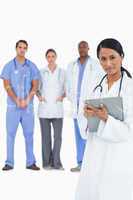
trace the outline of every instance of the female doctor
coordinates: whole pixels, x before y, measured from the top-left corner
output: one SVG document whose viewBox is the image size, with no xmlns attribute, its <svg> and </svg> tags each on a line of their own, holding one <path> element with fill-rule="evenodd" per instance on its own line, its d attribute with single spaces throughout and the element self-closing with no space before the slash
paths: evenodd
<svg viewBox="0 0 133 200">
<path fill-rule="evenodd" d="M 65 72 L 62 68 L 58 67 L 56 63 L 57 55 L 55 50 L 53 49 L 48 49 L 46 52 L 46 59 L 48 63 L 46 67 L 45 67 L 40 71 L 41 77 L 40 85 L 39 87 L 38 94 L 37 94 L 40 102 L 39 105 L 38 110 L 38 114 L 40 123 L 42 139 L 42 154 L 43 168 L 46 169 L 54 169 L 63 170 L 63 167 L 60 158 L 60 153 L 62 141 L 63 116 L 63 100 L 65 96 Z M 52 126 L 54 131 L 54 137 L 52 141 L 52 138 L 51 131 Z"/>
<path fill-rule="evenodd" d="M 81 106 L 78 117 L 80 129 L 81 129 L 82 137 L 87 138 L 87 142 L 82 168 L 76 193 L 76 200 L 127 200 L 131 199 L 132 186 L 133 180 L 133 81 L 130 74 L 127 70 L 122 67 L 122 63 L 124 56 L 123 49 L 121 45 L 117 40 L 113 39 L 105 39 L 98 45 L 97 50 L 97 55 L 104 70 L 105 70 L 106 74 L 101 80 L 99 84 L 95 87 L 92 93 L 88 95 L 89 98 L 114 97 L 121 96 L 123 101 L 124 121 L 116 119 L 108 114 L 108 110 L 104 106 L 104 105 L 100 108 L 95 108 L 91 106 L 85 106 Z M 87 121 L 86 117 L 91 117 L 95 116 L 100 119 L 100 123 L 97 132 L 93 133 L 89 131 L 89 127 L 87 127 Z"/>
</svg>

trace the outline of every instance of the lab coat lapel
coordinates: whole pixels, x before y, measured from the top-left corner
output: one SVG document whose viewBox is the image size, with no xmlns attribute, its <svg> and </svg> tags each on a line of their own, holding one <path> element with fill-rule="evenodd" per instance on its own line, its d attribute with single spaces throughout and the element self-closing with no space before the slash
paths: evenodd
<svg viewBox="0 0 133 200">
<path fill-rule="evenodd" d="M 103 86 L 103 92 L 102 96 L 104 97 L 105 95 L 107 97 L 118 96 L 119 92 L 120 82 L 120 78 L 118 81 L 114 82 L 110 89 L 108 91 L 108 86 L 107 79 L 105 79 Z"/>
<path fill-rule="evenodd" d="M 77 61 L 76 61 L 73 66 L 72 75 L 72 83 L 74 94 L 73 93 L 73 98 L 76 98 L 75 94 L 77 93 L 78 77 L 79 69 Z"/>
<path fill-rule="evenodd" d="M 92 78 L 92 72 L 91 74 L 92 71 L 91 58 L 89 58 L 86 64 L 84 73 L 81 87 L 81 95 L 80 96 L 82 100 L 83 98 L 83 101 L 86 97 L 89 91 L 89 88 L 91 84 L 90 85 Z"/>
</svg>

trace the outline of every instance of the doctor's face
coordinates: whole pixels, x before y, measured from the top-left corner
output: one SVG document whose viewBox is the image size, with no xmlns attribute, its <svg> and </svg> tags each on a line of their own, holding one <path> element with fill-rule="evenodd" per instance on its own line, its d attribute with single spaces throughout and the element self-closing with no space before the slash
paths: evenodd
<svg viewBox="0 0 133 200">
<path fill-rule="evenodd" d="M 78 49 L 80 57 L 84 57 L 88 56 L 89 47 L 87 43 L 83 42 L 81 42 L 78 47 Z"/>
<path fill-rule="evenodd" d="M 57 57 L 55 53 L 51 51 L 51 52 L 48 53 L 46 57 L 48 64 L 55 64 L 56 62 Z"/>
<path fill-rule="evenodd" d="M 121 67 L 123 58 L 124 57 L 120 56 L 118 52 L 112 49 L 106 48 L 101 48 L 101 49 L 99 53 L 99 60 L 104 70 L 108 75 L 112 75 L 120 72 Z"/>
<path fill-rule="evenodd" d="M 20 56 L 24 57 L 26 53 L 28 48 L 26 44 L 22 42 L 20 42 L 16 48 L 17 56 Z"/>
</svg>

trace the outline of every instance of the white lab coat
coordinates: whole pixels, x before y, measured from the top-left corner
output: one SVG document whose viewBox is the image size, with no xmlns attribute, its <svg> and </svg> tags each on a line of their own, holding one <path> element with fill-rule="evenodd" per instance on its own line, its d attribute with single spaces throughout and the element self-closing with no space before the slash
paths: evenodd
<svg viewBox="0 0 133 200">
<path fill-rule="evenodd" d="M 116 119 L 111 116 L 109 116 L 106 123 L 101 121 L 96 133 L 84 132 L 87 125 L 87 121 L 83 114 L 82 105 L 80 108 L 78 119 L 82 137 L 87 138 L 87 142 L 84 156 L 82 168 L 76 193 L 76 200 L 132 200 L 131 195 L 133 180 L 133 80 L 128 78 L 124 72 L 121 94 L 123 98 L 124 120 L 123 122 Z M 103 87 L 102 97 L 110 97 L 117 96 L 119 90 L 120 80 L 114 83 L 108 92 L 107 80 L 105 80 L 102 85 Z M 90 96 L 93 98 L 99 98 L 99 91 L 94 93 Z"/>
<path fill-rule="evenodd" d="M 40 70 L 41 78 L 39 89 L 39 92 L 43 98 L 44 96 L 46 101 L 40 102 L 39 101 L 38 113 L 38 117 L 41 118 L 63 118 L 63 102 L 57 100 L 58 97 L 64 95 L 65 91 L 65 71 L 62 69 L 58 67 L 57 67 L 53 73 L 49 70 L 48 66 L 46 66 L 46 67 Z"/>
<path fill-rule="evenodd" d="M 81 91 L 80 97 L 79 104 L 85 99 L 86 95 L 88 95 L 94 86 L 94 81 L 98 80 L 97 81 L 97 83 L 102 76 L 103 76 L 104 72 L 98 61 L 89 57 L 85 67 L 85 69 L 82 82 Z M 78 114 L 77 105 L 77 94 L 78 78 L 79 68 L 77 60 L 68 65 L 67 72 L 66 89 L 66 94 L 68 99 L 71 103 L 72 107 L 72 116 L 73 118 L 77 118 L 77 112 Z"/>
</svg>

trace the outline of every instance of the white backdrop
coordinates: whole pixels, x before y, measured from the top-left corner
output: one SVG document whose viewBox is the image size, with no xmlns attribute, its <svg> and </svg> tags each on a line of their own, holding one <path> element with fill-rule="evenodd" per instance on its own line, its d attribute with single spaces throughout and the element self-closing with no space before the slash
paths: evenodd
<svg viewBox="0 0 133 200">
<path fill-rule="evenodd" d="M 5 63 L 15 56 L 15 44 L 17 40 L 24 39 L 28 41 L 29 45 L 29 50 L 27 56 L 29 58 L 36 63 L 39 68 L 43 67 L 45 60 L 45 51 L 49 48 L 55 48 L 58 54 L 58 62 L 62 68 L 66 68 L 67 64 L 78 56 L 77 43 L 81 40 L 86 40 L 90 45 L 90 54 L 94 57 L 96 57 L 96 47 L 98 43 L 101 40 L 107 37 L 112 37 L 118 39 L 122 44 L 125 51 L 125 56 L 124 65 L 133 73 L 132 51 L 133 37 L 132 20 L 133 18 L 131 0 L 116 1 L 114 0 L 109 1 L 105 0 L 96 1 L 82 0 L 76 1 L 78 0 L 36 0 L 32 1 L 24 0 L 0 0 L 0 64 L 1 70 Z M 16 140 L 15 153 L 15 169 L 11 172 L 4 172 L 0 171 L 0 199 L 9 200 L 27 199 L 52 200 L 74 200 L 74 194 L 78 178 L 78 174 L 73 174 L 68 170 L 76 164 L 75 153 L 75 144 L 72 119 L 66 117 L 64 121 L 63 140 L 61 155 L 64 166 L 66 170 L 63 172 L 41 170 L 40 172 L 32 172 L 25 170 L 25 156 L 24 141 L 21 128 L 19 128 Z M 2 81 L 0 81 L 0 167 L 1 169 L 5 161 L 6 145 L 5 119 L 6 105 L 6 95 L 2 86 Z M 36 120 L 35 135 L 34 139 L 35 143 L 35 152 L 38 163 L 41 167 L 41 145 L 40 130 L 38 120 L 36 115 Z M 65 107 L 66 113 L 69 109 L 68 102 L 65 102 Z M 35 99 L 35 115 L 37 110 L 37 99 Z"/>
</svg>

